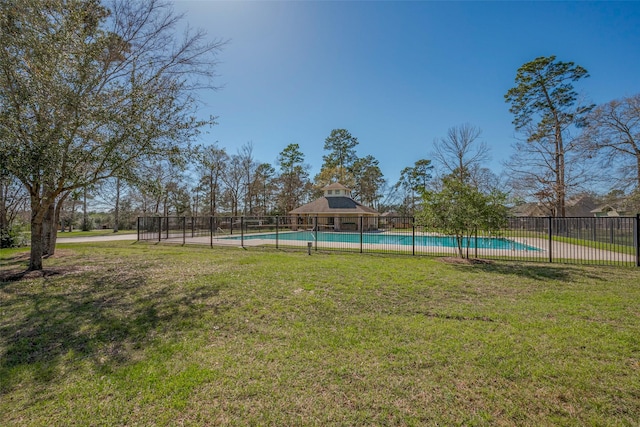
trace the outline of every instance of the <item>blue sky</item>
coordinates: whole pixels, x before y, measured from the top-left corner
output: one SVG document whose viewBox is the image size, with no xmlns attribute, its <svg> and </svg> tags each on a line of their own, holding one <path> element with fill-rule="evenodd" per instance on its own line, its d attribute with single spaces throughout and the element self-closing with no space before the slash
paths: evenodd
<svg viewBox="0 0 640 427">
<path fill-rule="evenodd" d="M 359 140 L 358 155 L 376 157 L 389 184 L 396 183 L 401 169 L 422 158 L 431 158 L 433 140 L 445 136 L 448 129 L 467 122 L 483 129 L 482 138 L 491 149 L 490 168 L 498 174 L 513 152 L 511 146 L 516 136 L 503 95 L 513 86 L 517 67 L 540 56 L 556 55 L 558 60 L 572 61 L 586 68 L 591 76 L 575 86 L 590 102 L 601 103 L 640 92 L 640 2 L 437 2 L 291 1 L 285 2 L 205 1 L 176 0 L 174 8 L 192 27 L 204 29 L 211 38 L 230 39 L 219 57 L 217 85 L 225 86 L 219 91 L 201 93 L 201 116 L 217 115 L 219 123 L 200 139 L 204 143 L 216 141 L 231 154 L 251 140 L 257 161 L 275 164 L 278 153 L 290 143 L 299 144 L 313 175 L 321 168 L 324 140 L 334 128 L 345 128 Z"/>
</svg>

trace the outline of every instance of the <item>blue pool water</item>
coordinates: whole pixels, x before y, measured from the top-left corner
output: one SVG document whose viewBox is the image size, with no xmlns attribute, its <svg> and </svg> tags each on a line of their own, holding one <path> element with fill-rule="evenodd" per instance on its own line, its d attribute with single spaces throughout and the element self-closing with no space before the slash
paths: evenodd
<svg viewBox="0 0 640 427">
<path fill-rule="evenodd" d="M 412 245 L 413 239 L 411 235 L 390 234 L 382 233 L 363 233 L 362 240 L 364 244 Z M 477 247 L 484 249 L 502 249 L 528 251 L 537 251 L 537 248 L 522 244 L 503 238 L 478 237 L 477 242 Z M 451 236 L 415 236 L 415 246 L 457 247 L 455 238 Z M 360 243 L 360 233 L 347 233 L 321 232 L 317 234 L 317 241 L 322 242 Z M 291 240 L 294 241 L 309 241 L 313 242 L 315 239 L 315 233 L 310 231 L 301 231 L 297 232 L 290 232 L 278 233 L 277 238 L 281 241 Z M 270 233 L 266 234 L 254 234 L 244 235 L 245 240 L 261 239 L 272 240 L 276 240 L 276 233 Z M 475 238 L 471 238 L 470 247 L 474 248 L 476 244 Z M 240 235 L 228 238 L 235 240 L 241 239 Z M 467 239 L 463 239 L 463 246 L 466 247 L 467 243 Z"/>
</svg>

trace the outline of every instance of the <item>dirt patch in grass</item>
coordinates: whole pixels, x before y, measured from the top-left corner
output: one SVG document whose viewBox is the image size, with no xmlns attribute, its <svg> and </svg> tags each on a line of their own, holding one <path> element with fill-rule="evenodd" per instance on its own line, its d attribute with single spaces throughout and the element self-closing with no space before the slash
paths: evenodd
<svg viewBox="0 0 640 427">
<path fill-rule="evenodd" d="M 31 254 L 27 251 L 23 252 L 14 253 L 12 256 L 5 258 L 9 261 L 16 262 L 29 260 Z M 56 249 L 55 255 L 51 256 L 44 256 L 45 259 L 51 258 L 53 259 L 57 259 L 71 256 L 75 254 L 74 251 L 66 249 Z"/>
<path fill-rule="evenodd" d="M 46 277 L 65 275 L 82 271 L 86 271 L 85 267 L 77 265 L 72 266 L 63 266 L 49 267 L 39 271 L 31 271 L 20 268 L 15 268 L 0 270 L 0 282 L 14 282 L 24 280 L 28 280 Z M 19 252 L 8 258 L 9 262 L 14 263 L 21 263 L 29 260 L 30 252 Z M 53 256 L 45 257 L 47 259 L 61 259 L 76 255 L 72 250 L 59 250 L 59 248 Z"/>
<path fill-rule="evenodd" d="M 49 268 L 37 271 L 19 270 L 10 270 L 0 271 L 0 282 L 14 282 L 24 280 L 28 280 L 46 277 L 65 275 L 78 272 L 85 269 L 74 267 L 57 267 L 55 268 Z"/>
</svg>

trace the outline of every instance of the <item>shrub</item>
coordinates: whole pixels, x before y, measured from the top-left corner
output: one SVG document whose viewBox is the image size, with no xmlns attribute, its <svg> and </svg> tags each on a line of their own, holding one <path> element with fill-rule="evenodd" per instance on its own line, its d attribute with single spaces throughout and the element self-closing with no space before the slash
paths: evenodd
<svg viewBox="0 0 640 427">
<path fill-rule="evenodd" d="M 26 236 L 23 232 L 22 227 L 17 226 L 13 226 L 0 230 L 0 248 L 5 248 L 20 247 L 27 246 L 27 240 Z"/>
</svg>

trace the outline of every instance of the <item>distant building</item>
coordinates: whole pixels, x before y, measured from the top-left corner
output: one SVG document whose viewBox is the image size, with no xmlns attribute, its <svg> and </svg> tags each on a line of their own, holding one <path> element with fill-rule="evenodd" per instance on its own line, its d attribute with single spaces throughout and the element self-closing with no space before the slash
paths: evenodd
<svg viewBox="0 0 640 427">
<path fill-rule="evenodd" d="M 566 217 L 588 217 L 593 215 L 593 209 L 597 206 L 593 197 L 588 194 L 582 194 L 577 196 L 567 199 L 565 203 L 565 207 Z M 539 202 L 534 202 L 532 203 L 524 203 L 514 207 L 510 211 L 512 216 L 519 217 L 538 217 L 553 216 L 553 213 L 549 207 Z"/>
<path fill-rule="evenodd" d="M 599 217 L 612 217 L 631 216 L 635 215 L 635 210 L 624 200 L 620 200 L 620 201 L 608 204 L 604 204 L 592 210 L 591 212 L 594 216 Z"/>
<path fill-rule="evenodd" d="M 587 217 L 592 215 L 592 210 L 598 205 L 592 195 L 586 194 L 582 194 L 571 198 L 566 201 L 566 216 L 571 217 Z"/>
<path fill-rule="evenodd" d="M 510 214 L 515 217 L 542 217 L 551 216 L 552 212 L 546 206 L 541 203 L 537 202 L 529 202 L 520 204 L 510 209 Z"/>
<path fill-rule="evenodd" d="M 315 218 L 317 218 L 317 226 L 319 231 L 359 231 L 362 223 L 362 231 L 378 230 L 378 221 L 380 214 L 374 209 L 363 205 L 352 198 L 350 189 L 339 183 L 333 183 L 323 188 L 323 196 L 309 203 L 290 211 L 289 215 L 301 218 L 305 224 L 315 224 Z"/>
<path fill-rule="evenodd" d="M 413 228 L 413 216 L 402 216 L 397 211 L 384 212 L 386 213 L 381 214 L 380 219 L 380 228 L 386 229 L 391 228 Z"/>
</svg>

